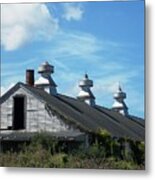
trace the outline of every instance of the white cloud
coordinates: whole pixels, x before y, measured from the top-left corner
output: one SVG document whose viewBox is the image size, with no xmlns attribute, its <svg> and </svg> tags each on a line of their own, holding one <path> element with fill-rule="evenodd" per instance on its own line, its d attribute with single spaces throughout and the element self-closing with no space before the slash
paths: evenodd
<svg viewBox="0 0 155 180">
<path fill-rule="evenodd" d="M 2 86 L 1 89 L 1 90 L 0 93 L 1 91 L 0 95 L 2 96 L 4 94 L 16 84 L 12 83 L 10 85 L 6 87 Z"/>
<path fill-rule="evenodd" d="M 78 4 L 78 5 L 74 3 L 65 3 L 64 6 L 64 11 L 63 18 L 67 20 L 68 21 L 74 20 L 78 21 L 82 19 L 84 12 L 84 11 L 81 5 Z"/>
<path fill-rule="evenodd" d="M 34 40 L 49 40 L 58 29 L 58 23 L 57 19 L 53 18 L 44 4 L 2 4 L 1 7 L 1 43 L 5 50 L 14 50 L 19 48 L 28 42 Z"/>
<path fill-rule="evenodd" d="M 138 74 L 139 72 L 136 70 L 132 70 L 132 71 L 125 73 L 127 72 L 116 72 L 114 73 L 113 71 L 113 74 L 108 76 L 100 75 L 101 76 L 97 78 L 93 78 L 95 79 L 94 82 L 94 89 L 93 87 L 95 94 L 101 95 L 102 94 L 111 94 L 115 93 L 118 87 L 118 83 L 120 83 L 121 87 L 123 87 L 123 89 L 127 87 L 129 83 L 131 85 L 134 77 L 135 78 Z"/>
<path fill-rule="evenodd" d="M 98 55 L 98 53 L 103 51 L 103 46 L 102 41 L 101 41 L 94 36 L 88 33 L 74 32 L 67 32 L 61 31 L 55 38 L 54 44 L 52 44 L 50 48 L 45 50 L 45 53 L 52 57 L 56 58 L 54 59 L 59 59 L 62 61 L 64 61 L 66 59 L 77 59 L 77 57 L 80 61 L 83 60 L 88 60 L 88 62 L 93 61 L 94 61 L 95 64 L 97 60 L 100 55 Z M 52 48 L 52 52 L 51 50 Z"/>
<path fill-rule="evenodd" d="M 62 32 L 56 38 L 54 45 L 50 49 L 46 49 L 44 53 L 49 57 L 49 59 L 55 58 L 55 60 L 53 61 L 57 68 L 56 72 L 62 82 L 67 82 L 68 86 L 69 87 L 65 89 L 65 93 L 69 95 L 69 94 L 76 95 L 79 90 L 77 82 L 74 86 L 74 81 L 78 82 L 82 77 L 85 72 L 90 73 L 90 78 L 94 79 L 94 85 L 93 92 L 98 95 L 102 94 L 106 95 L 111 94 L 115 91 L 118 81 L 122 82 L 126 84 L 129 80 L 137 75 L 134 70 L 126 73 L 128 68 L 121 64 L 114 60 L 117 58 L 113 58 L 111 54 L 109 58 L 104 52 L 106 50 L 107 52 L 107 45 L 108 43 L 109 51 L 117 52 L 118 47 L 123 45 L 110 41 L 101 41 L 97 38 L 89 33 L 73 32 L 68 33 Z M 71 70 L 71 68 L 76 68 L 76 70 Z M 66 76 L 67 73 L 70 76 Z M 52 51 L 49 50 L 52 49 Z"/>
</svg>

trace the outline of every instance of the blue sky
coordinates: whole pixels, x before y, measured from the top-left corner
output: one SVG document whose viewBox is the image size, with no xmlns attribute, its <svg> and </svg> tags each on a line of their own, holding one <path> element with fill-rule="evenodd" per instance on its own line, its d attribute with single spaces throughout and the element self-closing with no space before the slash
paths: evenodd
<svg viewBox="0 0 155 180">
<path fill-rule="evenodd" d="M 36 69 L 35 78 L 38 79 L 37 69 L 40 64 L 46 60 L 55 66 L 55 71 L 53 77 L 58 86 L 58 92 L 76 97 L 79 91 L 78 83 L 86 71 L 89 76 L 94 82 L 94 86 L 92 90 L 96 98 L 96 102 L 101 105 L 111 108 L 113 101 L 113 93 L 117 90 L 118 81 L 122 85 L 122 89 L 127 93 L 127 97 L 126 102 L 129 108 L 129 113 L 142 117 L 144 117 L 144 1 L 126 1 L 124 2 L 90 2 L 68 3 L 22 4 L 16 4 L 2 5 L 1 26 L 1 89 L 3 93 L 14 84 L 20 81 L 25 82 L 25 71 L 27 67 Z"/>
</svg>

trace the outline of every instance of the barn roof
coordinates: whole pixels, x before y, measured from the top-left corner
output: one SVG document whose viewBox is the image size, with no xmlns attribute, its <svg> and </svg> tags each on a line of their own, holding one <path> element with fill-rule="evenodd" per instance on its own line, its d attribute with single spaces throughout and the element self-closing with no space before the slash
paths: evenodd
<svg viewBox="0 0 155 180">
<path fill-rule="evenodd" d="M 65 95 L 59 94 L 58 93 L 55 97 L 42 90 L 38 88 L 29 86 L 20 82 L 19 82 L 5 94 L 0 98 L 0 104 L 1 104 L 12 94 L 17 90 L 20 88 L 23 88 L 34 96 L 39 99 L 45 103 L 47 108 L 56 113 L 68 123 L 71 123 L 78 127 L 82 130 L 89 132 L 94 132 L 94 133 L 98 132 L 99 129 L 105 129 L 114 137 L 126 137 L 131 138 L 135 140 L 144 140 L 145 138 L 145 124 L 143 119 L 131 115 L 125 116 L 124 116 L 110 109 L 96 105 L 92 107 L 83 102 L 79 100 Z"/>
</svg>

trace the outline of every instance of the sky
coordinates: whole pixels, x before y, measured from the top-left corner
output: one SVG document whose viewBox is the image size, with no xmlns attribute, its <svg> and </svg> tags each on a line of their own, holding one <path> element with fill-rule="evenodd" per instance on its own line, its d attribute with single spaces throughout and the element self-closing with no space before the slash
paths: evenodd
<svg viewBox="0 0 155 180">
<path fill-rule="evenodd" d="M 129 113 L 137 116 L 144 117 L 144 73 L 145 69 L 144 64 L 144 1 L 132 1 L 96 2 L 53 3 L 16 4 L 2 4 L 1 7 L 1 93 L 4 94 L 7 90 L 20 81 L 25 83 L 25 70 L 35 68 L 35 79 L 37 80 L 39 77 L 37 70 L 40 64 L 47 61 L 55 67 L 55 71 L 52 76 L 57 85 L 58 92 L 64 94 L 75 97 L 77 96 L 80 90 L 78 86 L 79 81 L 83 78 L 85 72 L 94 83 L 92 90 L 96 98 L 96 103 L 106 107 L 111 108 L 114 101 L 113 94 L 117 89 L 119 81 L 123 90 L 128 95 L 125 101 L 129 109 Z"/>
</svg>

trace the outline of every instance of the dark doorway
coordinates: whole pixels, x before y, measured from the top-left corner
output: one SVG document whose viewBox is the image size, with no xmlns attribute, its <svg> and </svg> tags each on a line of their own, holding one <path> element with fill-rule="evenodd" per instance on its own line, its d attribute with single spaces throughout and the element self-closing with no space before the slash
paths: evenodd
<svg viewBox="0 0 155 180">
<path fill-rule="evenodd" d="M 25 127 L 25 120 L 23 119 L 25 119 L 24 115 L 25 117 L 24 106 L 24 97 L 22 96 L 16 96 L 18 97 L 14 97 L 14 108 L 13 123 L 13 129 L 15 130 L 24 129 Z"/>
</svg>

